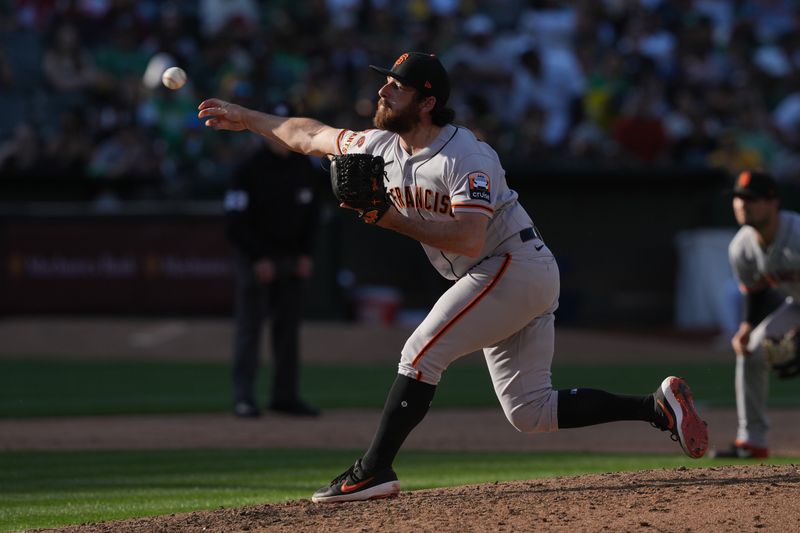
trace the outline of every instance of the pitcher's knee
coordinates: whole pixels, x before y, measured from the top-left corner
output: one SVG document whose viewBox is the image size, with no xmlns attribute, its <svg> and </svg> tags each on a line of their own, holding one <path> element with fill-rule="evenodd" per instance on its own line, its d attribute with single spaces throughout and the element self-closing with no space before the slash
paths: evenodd
<svg viewBox="0 0 800 533">
<path fill-rule="evenodd" d="M 534 433 L 551 432 L 557 430 L 557 425 L 556 402 L 554 397 L 558 393 L 551 389 L 544 394 L 526 403 L 504 409 L 508 421 L 519 431 L 525 433 Z"/>
</svg>

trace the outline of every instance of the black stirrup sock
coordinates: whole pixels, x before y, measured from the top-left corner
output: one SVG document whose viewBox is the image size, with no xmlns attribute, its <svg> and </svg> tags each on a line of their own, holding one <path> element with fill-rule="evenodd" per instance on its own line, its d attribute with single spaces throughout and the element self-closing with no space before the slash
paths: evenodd
<svg viewBox="0 0 800 533">
<path fill-rule="evenodd" d="M 653 421 L 655 417 L 653 395 L 637 396 L 616 395 L 602 390 L 582 388 L 558 390 L 558 428 L 574 428 L 594 425 L 613 421 L 632 420 Z"/>
<path fill-rule="evenodd" d="M 361 461 L 362 467 L 366 472 L 382 469 L 390 466 L 403 443 L 412 430 L 421 422 L 427 413 L 437 387 L 402 375 L 398 375 L 387 397 L 379 427 L 370 446 Z"/>
</svg>

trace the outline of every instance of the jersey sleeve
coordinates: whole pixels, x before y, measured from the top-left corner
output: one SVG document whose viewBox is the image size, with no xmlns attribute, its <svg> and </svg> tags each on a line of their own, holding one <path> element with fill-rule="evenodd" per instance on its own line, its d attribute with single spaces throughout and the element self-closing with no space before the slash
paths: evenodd
<svg viewBox="0 0 800 533">
<path fill-rule="evenodd" d="M 342 129 L 337 137 L 336 144 L 339 154 L 343 155 L 350 153 L 364 153 L 368 140 L 374 137 L 381 130 L 372 129 L 361 131 Z"/>
<path fill-rule="evenodd" d="M 503 178 L 501 169 L 488 157 L 482 156 L 470 156 L 456 163 L 449 185 L 451 194 L 451 205 L 453 212 L 468 212 L 479 213 L 491 218 L 494 214 L 500 182 Z"/>
<path fill-rule="evenodd" d="M 769 284 L 759 271 L 758 267 L 754 258 L 748 256 L 745 248 L 744 235 L 738 233 L 729 246 L 728 250 L 731 267 L 734 275 L 738 282 L 740 291 L 744 294 L 761 291 L 766 288 Z"/>
</svg>

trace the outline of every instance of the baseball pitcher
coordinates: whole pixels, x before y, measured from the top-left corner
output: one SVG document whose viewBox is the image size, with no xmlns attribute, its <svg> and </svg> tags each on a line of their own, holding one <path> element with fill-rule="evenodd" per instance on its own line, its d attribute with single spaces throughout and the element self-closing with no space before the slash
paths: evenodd
<svg viewBox="0 0 800 533">
<path fill-rule="evenodd" d="M 446 106 L 450 91 L 449 77 L 437 56 L 412 51 L 401 55 L 390 68 L 370 67 L 384 76 L 373 120 L 375 130 L 359 131 L 331 127 L 309 118 L 283 118 L 256 112 L 215 98 L 201 102 L 199 115 L 209 127 L 228 130 L 250 130 L 303 153 L 331 156 L 331 175 L 334 191 L 344 208 L 353 209 L 364 222 L 406 235 L 420 242 L 435 270 L 454 283 L 440 298 L 401 350 L 398 375 L 388 394 L 379 426 L 367 451 L 351 467 L 313 494 L 313 502 L 335 502 L 395 496 L 401 487 L 391 464 L 407 436 L 426 415 L 443 372 L 457 359 L 478 349 L 483 351 L 497 397 L 509 422 L 521 432 L 546 432 L 619 420 L 641 420 L 669 433 L 690 457 L 701 457 L 707 449 L 707 428 L 694 409 L 691 392 L 684 379 L 672 376 L 665 378 L 654 393 L 641 396 L 621 396 L 598 390 L 581 388 L 553 391 L 550 372 L 554 349 L 554 313 L 558 306 L 560 284 L 557 262 L 531 219 L 506 181 L 505 173 L 495 151 L 466 128 L 453 124 L 454 111 Z"/>
</svg>

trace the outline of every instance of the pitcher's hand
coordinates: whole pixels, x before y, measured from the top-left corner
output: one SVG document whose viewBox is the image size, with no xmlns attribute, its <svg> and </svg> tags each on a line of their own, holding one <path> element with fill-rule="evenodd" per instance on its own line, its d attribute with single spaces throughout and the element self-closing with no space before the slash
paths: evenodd
<svg viewBox="0 0 800 533">
<path fill-rule="evenodd" d="M 198 118 L 205 119 L 205 126 L 220 130 L 238 131 L 247 130 L 246 117 L 249 110 L 241 106 L 219 99 L 213 98 L 203 101 L 198 107 Z"/>
</svg>

